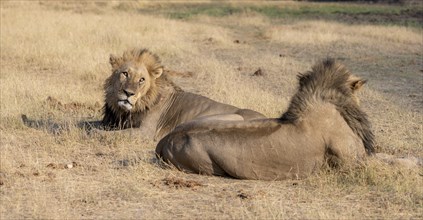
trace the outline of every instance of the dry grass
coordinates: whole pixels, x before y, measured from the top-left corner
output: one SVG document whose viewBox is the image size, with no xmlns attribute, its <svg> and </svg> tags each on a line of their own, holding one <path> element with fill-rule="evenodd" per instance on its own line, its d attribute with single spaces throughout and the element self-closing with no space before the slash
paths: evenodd
<svg viewBox="0 0 423 220">
<path fill-rule="evenodd" d="M 199 16 L 195 19 L 180 21 L 138 13 L 133 9 L 144 4 L 92 3 L 69 4 L 64 2 L 39 3 L 23 2 L 1 2 L 1 103 L 0 130 L 1 134 L 0 199 L 0 219 L 33 218 L 66 219 L 83 218 L 143 218 L 147 219 L 180 218 L 211 218 L 302 219 L 423 218 L 422 170 L 407 170 L 373 162 L 361 168 L 347 171 L 326 171 L 305 180 L 276 182 L 248 181 L 194 175 L 160 167 L 154 157 L 155 143 L 133 134 L 102 134 L 88 135 L 73 125 L 75 121 L 101 119 L 102 83 L 109 74 L 108 57 L 110 53 L 119 53 L 131 47 L 147 47 L 160 55 L 165 65 L 173 69 L 195 71 L 195 77 L 175 80 L 186 90 L 203 94 L 220 101 L 260 111 L 271 117 L 275 117 L 285 110 L 296 85 L 295 74 L 308 70 L 314 61 L 329 56 L 341 59 L 355 73 L 370 80 L 363 94 L 362 102 L 373 123 L 380 151 L 401 156 L 410 154 L 423 158 L 422 145 L 422 45 L 421 30 L 390 26 L 352 25 L 324 21 L 278 22 L 256 14 L 246 17 L 242 14 L 224 17 Z M 67 130 L 54 135 L 47 129 L 35 129 L 24 126 L 19 114 L 26 114 L 33 119 L 69 124 Z M 263 68 L 264 76 L 251 76 L 259 68 Z"/>
</svg>

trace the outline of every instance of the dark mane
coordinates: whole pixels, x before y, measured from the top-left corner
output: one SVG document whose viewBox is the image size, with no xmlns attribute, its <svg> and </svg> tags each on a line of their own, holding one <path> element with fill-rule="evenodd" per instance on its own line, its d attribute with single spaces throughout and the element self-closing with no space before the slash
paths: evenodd
<svg viewBox="0 0 423 220">
<path fill-rule="evenodd" d="M 139 127 L 141 122 L 147 111 L 157 104 L 162 96 L 165 88 L 171 88 L 176 92 L 181 92 L 182 90 L 172 80 L 168 78 L 166 74 L 162 74 L 158 78 L 151 82 L 148 92 L 137 101 L 134 112 L 130 112 L 124 111 L 113 102 L 109 100 L 110 96 L 113 96 L 114 88 L 114 83 L 117 79 L 115 70 L 125 63 L 128 62 L 140 63 L 144 64 L 148 71 L 151 73 L 163 68 L 160 58 L 155 54 L 146 49 L 132 49 L 124 52 L 122 56 L 117 56 L 111 55 L 110 62 L 112 66 L 112 74 L 106 81 L 104 85 L 105 97 L 105 103 L 103 107 L 103 115 L 102 124 L 107 129 L 119 129 L 133 127 Z"/>
<path fill-rule="evenodd" d="M 311 71 L 298 75 L 299 85 L 298 90 L 292 99 L 288 109 L 280 118 L 281 121 L 286 122 L 295 122 L 301 119 L 308 108 L 312 108 L 311 104 L 316 101 L 328 102 L 336 106 L 337 109 L 350 127 L 362 140 L 367 153 L 370 154 L 374 153 L 374 135 L 371 129 L 371 124 L 366 113 L 361 110 L 356 100 L 350 80 L 357 77 L 353 76 L 344 66 L 333 59 L 327 59 L 314 65 Z"/>
</svg>

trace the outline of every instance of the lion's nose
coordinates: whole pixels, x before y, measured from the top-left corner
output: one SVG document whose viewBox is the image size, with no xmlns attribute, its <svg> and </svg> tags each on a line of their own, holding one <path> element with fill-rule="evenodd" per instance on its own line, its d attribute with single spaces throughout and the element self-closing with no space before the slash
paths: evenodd
<svg viewBox="0 0 423 220">
<path fill-rule="evenodd" d="M 127 96 L 128 97 L 132 96 L 136 93 L 126 90 L 123 90 L 124 92 Z"/>
</svg>

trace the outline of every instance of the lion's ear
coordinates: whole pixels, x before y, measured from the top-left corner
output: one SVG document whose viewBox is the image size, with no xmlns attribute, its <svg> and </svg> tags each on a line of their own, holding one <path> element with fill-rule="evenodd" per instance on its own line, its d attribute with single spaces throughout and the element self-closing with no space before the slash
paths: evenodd
<svg viewBox="0 0 423 220">
<path fill-rule="evenodd" d="M 154 69 L 151 74 L 154 78 L 159 78 L 163 73 L 163 67 L 159 67 L 155 69 Z"/>
<path fill-rule="evenodd" d="M 115 70 L 119 67 L 121 59 L 116 56 L 112 54 L 110 54 L 109 62 L 111 65 L 113 70 Z"/>
<path fill-rule="evenodd" d="M 349 80 L 349 84 L 352 91 L 354 92 L 359 91 L 362 87 L 362 86 L 368 81 L 357 77 L 352 78 L 354 79 Z"/>
</svg>

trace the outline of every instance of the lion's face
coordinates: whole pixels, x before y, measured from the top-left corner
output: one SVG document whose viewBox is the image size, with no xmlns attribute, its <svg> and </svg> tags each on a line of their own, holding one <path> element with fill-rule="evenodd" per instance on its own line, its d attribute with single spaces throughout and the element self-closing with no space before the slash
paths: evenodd
<svg viewBox="0 0 423 220">
<path fill-rule="evenodd" d="M 149 73 L 147 69 L 144 65 L 134 65 L 131 61 L 130 63 L 126 63 L 114 73 L 119 80 L 115 80 L 115 87 L 117 105 L 123 109 L 129 111 L 134 107 L 139 99 L 146 94 L 150 87 L 152 78 Z"/>
<path fill-rule="evenodd" d="M 127 59 L 121 58 L 111 55 L 110 60 L 113 73 L 106 82 L 105 88 L 106 90 L 106 103 L 116 111 L 130 112 L 137 111 L 144 108 L 142 107 L 151 97 L 150 90 L 152 90 L 155 84 L 155 80 L 163 74 L 163 69 L 156 57 L 148 52 L 142 52 L 138 55 L 137 53 L 136 59 Z"/>
</svg>

